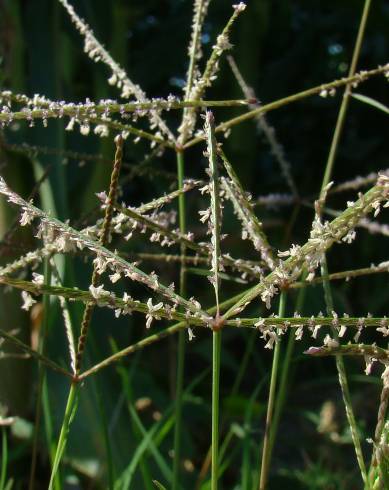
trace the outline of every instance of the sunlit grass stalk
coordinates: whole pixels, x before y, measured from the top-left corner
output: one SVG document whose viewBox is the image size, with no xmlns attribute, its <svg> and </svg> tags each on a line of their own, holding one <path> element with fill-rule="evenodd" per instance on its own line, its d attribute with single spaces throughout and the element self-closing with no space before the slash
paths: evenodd
<svg viewBox="0 0 389 490">
<path fill-rule="evenodd" d="M 272 426 L 274 406 L 276 394 L 276 389 L 280 355 L 280 350 L 281 342 L 279 338 L 275 345 L 274 349 L 272 366 L 267 408 L 266 422 L 262 450 L 260 476 L 259 490 L 265 490 L 267 485 L 271 454 L 271 445 L 270 438 Z M 286 293 L 284 289 L 280 294 L 278 316 L 283 317 L 285 313 L 286 303 Z"/>
<path fill-rule="evenodd" d="M 176 380 L 175 405 L 175 420 L 174 443 L 173 475 L 172 490 L 178 490 L 179 486 L 179 478 L 181 462 L 182 417 L 184 377 L 185 359 L 185 331 L 181 330 L 178 334 L 177 351 Z M 186 233 L 186 215 L 185 196 L 182 192 L 178 197 L 179 225 L 181 235 Z M 184 182 L 184 155 L 182 151 L 177 151 L 177 167 L 178 189 L 182 190 Z M 186 265 L 183 259 L 180 266 L 180 272 L 179 293 L 181 297 L 186 297 Z M 185 243 L 181 243 L 180 250 L 181 257 L 185 257 L 186 251 Z"/>
</svg>

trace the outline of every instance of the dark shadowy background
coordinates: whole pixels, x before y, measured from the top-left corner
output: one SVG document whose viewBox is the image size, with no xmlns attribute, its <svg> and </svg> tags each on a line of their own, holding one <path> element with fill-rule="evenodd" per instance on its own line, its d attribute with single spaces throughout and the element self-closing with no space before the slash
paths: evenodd
<svg viewBox="0 0 389 490">
<path fill-rule="evenodd" d="M 247 11 L 237 20 L 231 35 L 234 56 L 245 78 L 263 104 L 322 83 L 346 76 L 363 5 L 363 1 L 284 1 L 249 0 Z M 301 353 L 312 341 L 307 337 L 297 345 L 291 369 L 288 398 L 275 449 L 269 488 L 358 488 L 359 479 L 332 360 L 306 360 Z M 105 66 L 93 63 L 83 52 L 83 42 L 61 6 L 55 0 L 0 0 L 0 87 L 29 95 L 38 93 L 57 100 L 78 101 L 117 98 L 116 91 L 105 82 L 110 73 Z M 172 343 L 165 340 L 124 361 L 122 367 L 129 377 L 131 397 L 125 397 L 119 372 L 112 366 L 86 385 L 70 438 L 67 472 L 77 474 L 85 488 L 106 488 L 105 452 L 100 418 L 108 420 L 115 466 L 118 472 L 128 464 L 137 444 L 126 404 L 145 396 L 153 400 L 150 408 L 140 415 L 145 425 L 150 427 L 157 412 L 163 413 L 172 401 Z M 188 63 L 187 46 L 190 35 L 192 1 L 141 0 L 75 0 L 71 2 L 113 56 L 149 96 L 181 95 Z M 1 173 L 16 190 L 26 197 L 32 189 L 40 169 L 50 165 L 51 202 L 41 205 L 54 207 L 57 215 L 79 227 L 88 221 L 97 203 L 94 193 L 107 188 L 111 166 L 103 162 L 69 159 L 64 166 L 64 149 L 112 158 L 113 140 L 65 132 L 63 124 L 50 121 L 47 130 L 39 122 L 32 129 L 23 124 L 1 133 L 0 157 Z M 285 151 L 300 195 L 312 202 L 319 191 L 341 97 L 339 92 L 334 98 L 313 97 L 267 114 Z M 223 338 L 221 386 L 225 425 L 242 424 L 249 398 L 261 379 L 267 379 L 272 355 L 263 349 L 263 341 L 246 331 L 228 331 Z M 352 99 L 332 178 L 336 183 L 388 167 L 387 148 L 387 115 Z M 194 465 L 184 470 L 185 488 L 193 488 L 210 441 L 210 380 L 211 346 L 209 334 L 200 333 L 188 347 L 186 382 L 204 374 L 184 409 L 183 456 Z M 290 192 L 267 143 L 252 120 L 235 128 L 223 146 L 247 190 L 254 195 Z M 37 367 L 32 361 L 0 361 L 0 402 L 28 423 L 33 422 Z M 353 315 L 387 314 L 387 275 L 379 275 L 336 284 L 334 291 L 337 312 Z M 99 311 L 94 315 L 88 365 L 112 353 L 112 337 L 121 348 L 144 336 L 144 319 L 136 316 L 116 321 L 110 311 Z M 150 200 L 175 187 L 175 160 L 173 152 L 168 152 L 153 161 L 151 170 L 130 180 L 123 186 L 123 199 L 132 206 Z M 379 369 L 367 379 L 361 362 L 347 361 L 355 410 L 364 438 L 372 436 L 380 392 Z M 296 207 L 290 206 L 275 210 L 257 209 L 268 230 L 270 241 L 277 249 L 287 249 L 291 243 L 305 243 L 314 211 L 301 205 L 291 231 L 287 226 Z M 357 241 L 349 246 L 335 246 L 328 257 L 330 272 L 361 267 L 387 259 L 387 240 L 359 230 Z M 358 66 L 369 70 L 388 61 L 389 3 L 375 0 L 372 6 Z M 0 291 L 0 321 L 3 329 L 20 328 L 26 341 L 34 320 L 20 310 L 20 293 Z M 26 488 L 30 456 L 30 438 L 19 434 L 11 437 L 10 470 L 16 480 L 15 488 Z M 202 34 L 205 59 L 231 12 L 230 1 L 213 0 Z M 252 468 L 257 464 L 259 444 L 263 437 L 266 384 L 255 403 L 249 434 Z M 240 240 L 240 231 L 230 208 L 226 206 L 224 225 L 229 236 L 223 246 L 237 256 L 256 259 L 248 244 Z M 242 98 L 241 92 L 224 58 L 218 80 L 205 97 L 211 99 Z M 48 372 L 48 386 L 56 432 L 60 423 L 67 393 L 66 381 Z M 239 488 L 243 440 L 234 437 L 222 488 Z M 1 242 L 0 263 L 4 264 L 35 245 L 29 230 L 14 234 L 11 243 Z M 91 266 L 78 259 L 64 263 L 65 284 L 88 288 Z M 58 312 L 52 314 L 48 350 L 54 358 L 67 361 L 66 344 Z M 334 403 L 336 432 L 340 434 L 338 442 L 317 431 L 321 406 L 330 400 Z M 382 76 L 362 84 L 357 90 L 388 105 L 388 84 Z M 203 278 L 194 275 L 189 278 L 189 296 L 197 296 L 205 306 L 213 304 L 212 288 Z M 186 176 L 204 178 L 205 162 L 200 145 L 186 154 Z M 325 310 L 321 286 L 308 290 L 302 313 L 311 315 Z M 228 397 L 247 345 L 254 346 L 238 395 Z M 206 199 L 188 196 L 189 229 L 200 232 L 196 212 L 207 207 Z M 125 160 L 135 167 L 149 151 L 148 143 L 126 144 Z M 176 266 L 144 262 L 143 269 L 156 270 L 167 284 L 178 278 Z M 138 234 L 121 248 L 131 254 L 157 249 Z M 0 234 L 3 238 L 14 220 L 14 211 L 0 200 Z M 47 450 L 42 436 L 38 473 L 40 486 L 44 489 L 48 471 Z M 330 198 L 328 206 L 341 210 L 355 192 Z M 234 109 L 215 110 L 219 122 L 243 111 Z M 48 154 L 22 151 L 21 143 L 46 147 Z M 223 282 L 223 298 L 240 290 L 241 286 Z M 173 445 L 170 431 L 160 446 L 165 455 Z M 178 127 L 180 112 L 168 113 L 170 126 Z M 296 295 L 292 293 L 288 302 L 288 314 L 293 314 Z M 137 288 L 131 290 L 135 297 L 147 298 L 147 291 Z M 83 312 L 74 306 L 74 324 Z M 259 314 L 259 304 L 255 303 L 250 312 Z M 135 488 L 143 488 L 139 474 Z M 155 477 L 161 477 L 151 461 Z M 374 338 L 365 334 L 364 342 Z"/>
</svg>

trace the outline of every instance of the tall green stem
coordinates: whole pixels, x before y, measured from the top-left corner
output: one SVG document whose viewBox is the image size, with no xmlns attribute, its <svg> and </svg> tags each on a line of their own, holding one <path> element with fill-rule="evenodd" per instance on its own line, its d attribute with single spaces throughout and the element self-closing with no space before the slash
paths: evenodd
<svg viewBox="0 0 389 490">
<path fill-rule="evenodd" d="M 357 426 L 353 409 L 343 357 L 340 354 L 335 356 L 339 382 L 341 389 L 344 404 L 347 418 L 349 424 L 356 455 L 362 478 L 367 489 L 368 487 L 368 482 L 365 463 L 364 460 Z M 331 315 L 334 310 L 333 298 L 330 283 L 328 279 L 328 272 L 326 259 L 324 256 L 321 266 L 321 273 L 324 279 L 323 284 L 326 307 L 328 315 Z M 333 328 L 333 335 L 337 338 L 337 331 Z"/>
<path fill-rule="evenodd" d="M 213 351 L 212 374 L 212 448 L 211 485 L 211 490 L 217 490 L 218 488 L 219 441 L 219 395 L 220 373 L 221 334 L 221 330 L 213 331 Z"/>
<path fill-rule="evenodd" d="M 173 473 L 173 490 L 178 490 L 179 486 L 179 478 L 181 454 L 181 439 L 182 417 L 183 396 L 184 374 L 185 352 L 185 331 L 181 330 L 178 334 L 177 355 L 176 387 L 175 400 L 175 421 L 174 444 Z M 186 297 L 186 267 L 184 259 L 186 252 L 186 247 L 184 243 L 181 243 L 180 253 L 182 258 L 180 272 L 180 286 L 179 293 L 181 297 Z M 179 220 L 180 233 L 184 234 L 186 231 L 186 217 L 185 196 L 182 192 L 178 197 Z M 178 187 L 179 191 L 183 189 L 184 173 L 184 155 L 182 151 L 177 151 L 177 167 Z"/>
<path fill-rule="evenodd" d="M 336 364 L 338 375 L 347 417 L 355 449 L 356 455 L 362 478 L 367 489 L 369 485 L 367 477 L 366 468 L 363 456 L 355 418 L 351 402 L 351 398 L 343 359 L 339 354 L 336 358 Z M 321 191 L 322 205 L 324 205 L 325 197 L 325 189 L 330 181 L 339 144 L 344 124 L 349 101 L 351 93 L 351 85 L 347 85 L 344 94 L 337 120 L 327 162 L 322 183 Z M 354 76 L 356 69 L 367 21 L 371 0 L 365 0 L 361 19 L 349 72 L 349 77 Z M 334 309 L 333 301 L 330 283 L 328 279 L 328 269 L 325 255 L 321 267 L 321 273 L 323 277 L 323 284 L 326 306 L 329 316 Z M 334 329 L 334 335 L 338 334 Z"/>
<path fill-rule="evenodd" d="M 259 490 L 265 490 L 267 483 L 271 454 L 270 435 L 271 431 L 276 390 L 277 378 L 280 354 L 280 340 L 278 340 L 275 345 L 273 359 L 271 377 L 268 401 L 266 420 L 265 432 L 263 444 Z M 282 317 L 285 315 L 286 301 L 286 293 L 283 289 L 280 296 L 278 316 Z"/>
</svg>

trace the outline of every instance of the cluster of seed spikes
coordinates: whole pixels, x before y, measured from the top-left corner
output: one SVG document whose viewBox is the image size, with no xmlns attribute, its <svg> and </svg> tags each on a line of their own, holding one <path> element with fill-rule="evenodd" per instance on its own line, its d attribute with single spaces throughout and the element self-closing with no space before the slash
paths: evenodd
<svg viewBox="0 0 389 490">
<path fill-rule="evenodd" d="M 229 62 L 246 98 L 242 100 L 220 101 L 203 101 L 204 92 L 216 80 L 220 58 L 233 47 L 229 38 L 234 23 L 246 7 L 242 2 L 233 6 L 232 15 L 216 41 L 202 71 L 199 67 L 202 58 L 201 29 L 210 1 L 194 1 L 194 23 L 189 51 L 190 61 L 184 99 L 171 95 L 167 99 L 147 98 L 142 89 L 134 83 L 99 42 L 90 28 L 77 14 L 67 0 L 59 0 L 84 39 L 84 50 L 93 61 L 104 63 L 110 70 L 108 83 L 118 88 L 121 97 L 130 101 L 104 100 L 77 104 L 50 100 L 41 95 L 28 96 L 7 91 L 0 92 L 0 124 L 4 129 L 24 120 L 32 126 L 40 120 L 46 127 L 51 119 L 65 119 L 66 130 L 78 130 L 87 137 L 91 130 L 102 137 L 116 136 L 117 151 L 109 191 L 97 194 L 104 217 L 80 230 L 42 211 L 33 202 L 20 196 L 0 176 L 0 194 L 21 209 L 19 226 L 31 226 L 41 245 L 0 269 L 0 281 L 4 286 L 22 289 L 22 309 L 28 311 L 40 294 L 58 297 L 63 311 L 66 335 L 69 341 L 70 371 L 62 369 L 58 363 L 35 351 L 12 335 L 0 329 L 0 335 L 40 361 L 70 377 L 77 382 L 115 362 L 124 356 L 182 330 L 187 330 L 191 341 L 195 328 L 253 328 L 258 330 L 266 348 L 272 349 L 292 327 L 298 340 L 305 332 L 322 345 L 310 348 L 306 353 L 313 356 L 336 355 L 360 355 L 366 359 L 366 373 L 370 373 L 372 362 L 381 362 L 385 367 L 383 378 L 386 387 L 388 379 L 389 350 L 378 346 L 361 344 L 360 338 L 365 328 L 374 328 L 385 338 L 389 336 L 389 320 L 367 314 L 365 318 L 353 318 L 344 313 L 303 317 L 297 312 L 290 319 L 273 315 L 251 318 L 240 316 L 246 307 L 259 297 L 269 310 L 275 296 L 285 289 L 307 287 L 322 282 L 323 278 L 315 275 L 327 252 L 334 243 L 347 244 L 355 240 L 357 227 L 363 226 L 373 233 L 389 234 L 386 226 L 373 221 L 382 208 L 389 205 L 389 170 L 385 170 L 326 188 L 328 194 L 371 187 L 328 221 L 322 218 L 328 211 L 319 200 L 309 238 L 303 245 L 292 244 L 288 250 L 280 252 L 273 248 L 255 211 L 257 204 L 275 207 L 293 204 L 299 195 L 282 148 L 273 130 L 264 119 L 265 113 L 309 96 L 333 96 L 338 88 L 349 86 L 355 87 L 372 76 L 389 75 L 388 64 L 319 86 L 266 105 L 260 105 L 242 78 L 234 60 L 229 56 Z M 185 180 L 179 189 L 138 207 L 118 201 L 123 146 L 130 135 L 137 141 L 143 139 L 173 152 L 180 152 L 198 143 L 206 146 L 206 156 L 209 160 L 209 181 Z M 264 132 L 289 184 L 291 194 L 252 197 L 243 188 L 233 166 L 217 140 L 218 132 L 226 135 L 235 125 L 249 119 L 255 119 Z M 188 298 L 176 292 L 175 284 L 164 285 L 156 272 L 145 273 L 136 261 L 128 260 L 126 253 L 110 249 L 111 239 L 130 241 L 135 233 L 145 234 L 152 243 L 168 249 L 183 245 L 186 255 L 140 253 L 139 260 L 151 258 L 189 265 L 205 264 L 216 293 L 216 308 L 205 309 L 196 298 Z M 174 322 L 84 371 L 81 365 L 92 309 L 99 307 L 112 309 L 116 318 L 136 312 L 144 316 L 145 329 L 152 329 L 158 320 Z M 55 271 L 54 256 L 59 254 L 84 255 L 93 259 L 93 274 L 89 290 L 67 287 L 57 276 L 47 285 L 43 276 L 34 272 L 48 259 Z M 189 192 L 209 195 L 210 207 L 199 212 L 204 234 L 196 237 L 192 231 L 183 231 L 176 224 L 176 212 L 162 209 Z M 242 239 L 250 241 L 258 256 L 256 261 L 236 258 L 223 251 L 222 210 L 227 203 L 231 204 L 242 231 Z M 239 106 L 247 110 L 240 116 L 216 125 L 211 111 L 205 111 L 205 128 L 198 128 L 198 113 L 213 106 Z M 328 280 L 345 280 L 358 276 L 389 272 L 389 261 L 359 269 L 329 274 Z M 85 304 L 85 312 L 80 335 L 77 342 L 66 311 L 67 301 L 78 301 Z M 134 299 L 127 291 L 119 298 L 108 286 L 123 280 L 130 291 L 132 282 L 141 283 L 150 291 L 150 297 L 144 300 Z M 246 285 L 240 294 L 223 302 L 219 297 L 221 282 L 225 276 Z M 176 136 L 163 119 L 163 112 L 181 110 L 183 117 Z M 135 127 L 141 117 L 149 121 L 149 131 Z M 341 343 L 350 331 L 353 343 Z"/>
</svg>

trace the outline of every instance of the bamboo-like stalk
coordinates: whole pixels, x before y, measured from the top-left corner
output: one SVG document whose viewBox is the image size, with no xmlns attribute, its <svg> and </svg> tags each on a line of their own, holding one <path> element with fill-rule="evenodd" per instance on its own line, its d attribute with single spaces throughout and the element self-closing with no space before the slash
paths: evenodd
<svg viewBox="0 0 389 490">
<path fill-rule="evenodd" d="M 281 343 L 279 338 L 275 345 L 273 357 L 269 393 L 268 398 L 267 411 L 261 461 L 260 476 L 259 490 L 265 490 L 267 485 L 271 456 L 271 436 L 276 389 L 280 354 L 280 347 Z M 286 292 L 282 291 L 280 296 L 278 314 L 280 317 L 284 316 L 286 305 Z"/>
</svg>

